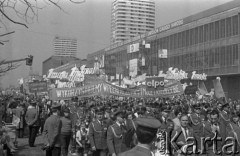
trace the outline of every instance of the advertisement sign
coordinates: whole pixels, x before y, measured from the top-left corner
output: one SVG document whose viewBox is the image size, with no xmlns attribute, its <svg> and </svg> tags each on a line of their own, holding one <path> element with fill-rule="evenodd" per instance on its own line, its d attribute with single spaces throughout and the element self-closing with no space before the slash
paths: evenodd
<svg viewBox="0 0 240 156">
<path fill-rule="evenodd" d="M 137 44 L 133 44 L 129 45 L 129 53 L 131 53 L 139 51 L 139 43 L 135 43 Z"/>
<path fill-rule="evenodd" d="M 187 86 L 184 92 L 185 92 L 186 95 L 192 95 L 196 94 L 196 93 L 198 90 L 198 86 L 196 85 L 189 85 L 191 86 Z"/>
<path fill-rule="evenodd" d="M 45 81 L 42 81 L 38 82 L 30 82 L 28 86 L 29 86 L 29 92 L 31 93 L 46 92 L 47 90 L 47 82 Z"/>
<path fill-rule="evenodd" d="M 158 52 L 158 57 L 161 58 L 167 58 L 167 49 L 159 49 Z"/>
<path fill-rule="evenodd" d="M 138 76 L 137 75 L 138 67 L 138 59 L 133 59 L 129 61 L 129 76 L 134 77 Z"/>
<path fill-rule="evenodd" d="M 164 90 L 164 78 L 162 77 L 154 77 L 150 78 L 146 78 L 146 91 L 153 91 L 160 90 Z"/>
</svg>

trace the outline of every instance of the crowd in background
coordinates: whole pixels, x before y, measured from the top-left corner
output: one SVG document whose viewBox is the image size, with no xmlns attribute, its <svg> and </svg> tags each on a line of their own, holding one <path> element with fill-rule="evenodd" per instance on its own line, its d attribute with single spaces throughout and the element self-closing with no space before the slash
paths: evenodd
<svg viewBox="0 0 240 156">
<path fill-rule="evenodd" d="M 70 100 L 52 101 L 46 97 L 22 96 L 1 96 L 1 109 L 2 127 L 0 132 L 1 140 L 1 144 L 7 156 L 13 154 L 17 149 L 17 142 L 18 138 L 28 137 L 29 146 L 34 148 L 36 136 L 40 135 L 44 138 L 44 142 L 41 148 L 46 151 L 46 156 L 56 156 L 61 155 L 66 156 L 69 154 L 77 153 L 80 155 L 91 155 L 96 156 L 113 155 L 127 155 L 126 151 L 132 150 L 138 146 L 139 142 L 146 142 L 151 145 L 149 150 L 155 155 L 169 152 L 169 155 L 186 155 L 184 147 L 187 143 L 187 137 L 194 137 L 197 143 L 196 148 L 200 149 L 201 141 L 201 137 L 214 137 L 215 132 L 217 132 L 217 136 L 223 138 L 217 145 L 216 149 L 220 150 L 225 143 L 225 139 L 230 136 L 236 139 L 236 147 L 240 152 L 240 101 L 236 100 L 219 100 L 209 97 L 203 97 L 200 99 L 195 96 L 189 96 L 184 95 L 168 98 L 159 98 L 145 99 L 141 98 L 103 97 L 93 96 L 95 97 L 81 98 L 74 97 Z M 148 119 L 153 116 L 152 122 L 156 118 L 160 123 L 155 139 L 138 138 L 139 132 L 137 130 L 143 119 Z M 211 142 L 206 145 L 206 155 L 211 156 L 217 154 L 213 152 L 214 146 Z M 175 144 L 170 144 L 166 142 L 166 138 L 170 139 L 182 132 Z M 153 132 L 151 128 L 146 130 Z M 139 121 L 139 124 L 135 124 Z M 163 145 L 169 144 L 169 146 Z"/>
</svg>

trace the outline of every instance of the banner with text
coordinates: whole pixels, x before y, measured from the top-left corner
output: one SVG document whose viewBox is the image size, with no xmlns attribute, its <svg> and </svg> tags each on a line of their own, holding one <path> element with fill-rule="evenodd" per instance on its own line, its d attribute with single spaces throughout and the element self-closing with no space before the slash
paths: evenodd
<svg viewBox="0 0 240 156">
<path fill-rule="evenodd" d="M 68 99 L 74 96 L 82 97 L 86 97 L 98 95 L 106 95 L 104 96 L 112 95 L 128 97 L 142 98 L 143 97 L 170 97 L 175 95 L 179 95 L 183 94 L 183 89 L 181 83 L 176 81 L 171 81 L 170 83 L 166 84 L 163 90 L 149 91 L 147 91 L 145 86 L 142 86 L 135 89 L 122 88 L 111 84 L 106 82 L 98 83 L 81 87 L 77 88 L 53 88 L 51 91 L 51 99 L 54 100 Z"/>
</svg>

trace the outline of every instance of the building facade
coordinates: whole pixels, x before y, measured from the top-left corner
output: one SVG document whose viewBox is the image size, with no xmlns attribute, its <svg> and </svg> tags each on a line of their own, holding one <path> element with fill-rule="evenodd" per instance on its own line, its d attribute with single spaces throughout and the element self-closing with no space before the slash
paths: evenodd
<svg viewBox="0 0 240 156">
<path fill-rule="evenodd" d="M 77 39 L 73 38 L 64 37 L 56 36 L 54 39 L 54 55 L 57 56 L 74 57 L 76 57 L 77 53 Z"/>
<path fill-rule="evenodd" d="M 239 98 L 240 92 L 240 64 L 239 60 L 240 54 L 240 0 L 235 0 L 196 14 L 179 20 L 158 28 L 154 30 L 123 42 L 114 44 L 109 47 L 105 48 L 105 66 L 110 66 L 116 69 L 123 69 L 124 76 L 128 76 L 129 72 L 129 60 L 138 59 L 138 74 L 147 73 L 147 75 L 158 75 L 158 71 L 167 71 L 169 67 L 181 69 L 189 73 L 195 71 L 198 73 L 204 73 L 208 75 L 205 83 L 209 91 L 213 86 L 212 80 L 219 76 L 221 77 L 221 81 L 224 90 L 227 96 L 233 98 Z M 129 53 L 129 45 L 139 43 L 139 51 L 133 53 Z M 159 53 L 162 49 L 166 49 L 168 53 L 166 58 L 159 58 Z M 105 73 L 109 75 L 115 75 L 117 70 L 113 70 Z M 150 48 L 144 48 L 143 41 L 150 44 Z M 144 64 L 143 66 L 142 59 L 144 58 Z"/>
<path fill-rule="evenodd" d="M 155 4 L 154 0 L 113 0 L 112 4 L 111 23 L 111 43 L 121 42 L 125 40 L 127 40 L 138 35 L 142 34 L 155 28 Z"/>
</svg>

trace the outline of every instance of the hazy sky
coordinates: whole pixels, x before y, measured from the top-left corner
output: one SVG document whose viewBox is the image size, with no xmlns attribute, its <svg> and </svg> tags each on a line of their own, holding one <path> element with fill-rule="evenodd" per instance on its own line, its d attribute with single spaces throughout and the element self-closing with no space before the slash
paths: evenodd
<svg viewBox="0 0 240 156">
<path fill-rule="evenodd" d="M 87 54 L 91 53 L 109 46 L 110 40 L 111 0 L 86 0 L 86 2 L 79 5 L 70 4 L 67 0 L 62 0 L 62 6 L 67 13 L 61 11 L 56 7 L 50 6 L 39 11 L 38 21 L 28 25 L 28 29 L 21 26 L 11 25 L 11 29 L 16 31 L 15 33 L 8 37 L 11 41 L 2 47 L 0 44 L 0 58 L 9 60 L 23 58 L 30 54 L 34 56 L 33 71 L 41 74 L 42 70 L 42 62 L 48 58 L 53 54 L 53 40 L 55 35 L 71 37 L 78 39 L 78 52 L 77 56 L 80 58 L 86 58 Z M 227 2 L 232 0 L 155 0 L 156 4 L 156 27 L 158 27 L 188 16 L 202 11 Z M 19 68 L 7 73 L 1 80 L 1 87 L 6 87 L 17 84 L 17 79 L 23 77 L 27 77 L 30 71 L 29 67 L 23 61 L 22 64 Z"/>
</svg>

